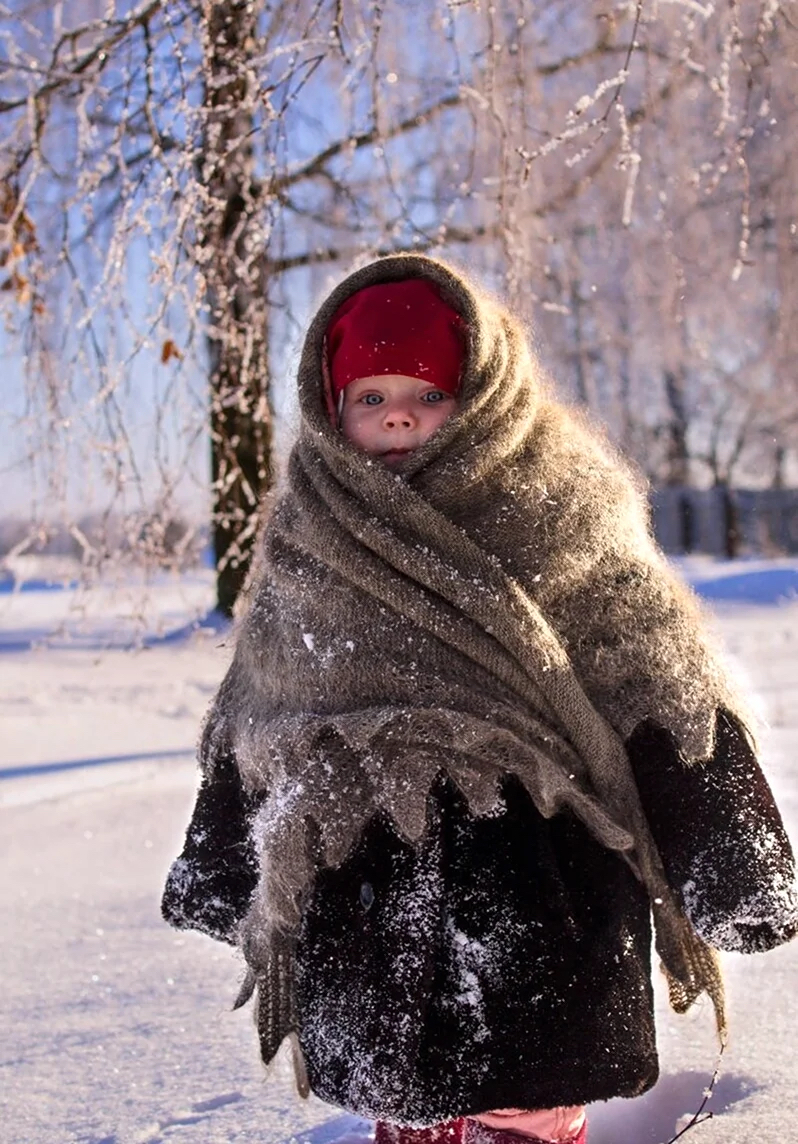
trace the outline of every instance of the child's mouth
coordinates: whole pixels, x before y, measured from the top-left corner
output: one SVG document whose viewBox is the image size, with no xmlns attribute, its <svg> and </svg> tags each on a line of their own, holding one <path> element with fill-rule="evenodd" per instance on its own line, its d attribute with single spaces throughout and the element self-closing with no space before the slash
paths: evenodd
<svg viewBox="0 0 798 1144">
<path fill-rule="evenodd" d="M 381 458 L 384 463 L 388 465 L 399 463 L 412 453 L 413 449 L 392 449 L 381 454 Z"/>
</svg>

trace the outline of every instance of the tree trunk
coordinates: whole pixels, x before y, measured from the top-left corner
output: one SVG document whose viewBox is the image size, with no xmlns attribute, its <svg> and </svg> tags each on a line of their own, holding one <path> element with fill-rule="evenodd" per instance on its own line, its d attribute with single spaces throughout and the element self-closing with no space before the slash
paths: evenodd
<svg viewBox="0 0 798 1144">
<path fill-rule="evenodd" d="M 681 369 L 678 373 L 671 370 L 666 370 L 664 376 L 665 393 L 670 415 L 667 427 L 667 435 L 665 483 L 670 486 L 687 486 L 689 482 L 689 453 L 687 437 L 688 429 L 688 421 L 685 378 Z"/>
<path fill-rule="evenodd" d="M 739 555 L 740 547 L 740 536 L 737 506 L 734 500 L 731 489 L 726 482 L 721 482 L 720 486 L 722 498 L 722 516 L 724 536 L 724 553 L 727 558 L 734 559 Z"/>
<path fill-rule="evenodd" d="M 204 100 L 206 115 L 198 175 L 207 193 L 207 207 L 199 223 L 200 252 L 209 306 L 210 412 L 213 547 L 217 571 L 217 606 L 229 616 L 247 576 L 256 539 L 259 502 L 271 483 L 271 417 L 268 398 L 268 339 L 264 273 L 263 188 L 255 177 L 251 141 L 255 127 L 256 81 L 250 63 L 256 42 L 256 6 L 244 0 L 204 1 Z"/>
<path fill-rule="evenodd" d="M 686 554 L 694 552 L 696 543 L 695 515 L 688 491 L 685 489 L 679 499 L 679 520 L 680 536 L 679 541 L 681 551 Z"/>
<path fill-rule="evenodd" d="M 777 441 L 774 445 L 774 464 L 771 488 L 779 490 L 784 489 L 785 485 L 785 478 L 784 474 L 787 457 L 787 450 L 783 443 Z"/>
</svg>

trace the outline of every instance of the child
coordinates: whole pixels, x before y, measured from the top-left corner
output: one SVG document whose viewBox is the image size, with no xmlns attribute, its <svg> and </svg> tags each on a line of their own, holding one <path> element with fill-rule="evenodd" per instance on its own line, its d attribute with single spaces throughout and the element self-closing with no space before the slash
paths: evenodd
<svg viewBox="0 0 798 1144">
<path fill-rule="evenodd" d="M 327 298 L 310 326 L 299 371 L 301 426 L 284 489 L 266 529 L 262 566 L 231 665 L 208 718 L 201 747 L 202 781 L 183 852 L 171 870 L 163 901 L 166 919 L 241 944 L 250 969 L 243 999 L 258 985 L 257 1019 L 264 1061 L 291 1035 L 301 1080 L 326 1100 L 378 1121 L 377 1141 L 585 1141 L 585 1104 L 645 1092 L 657 1079 L 650 956 L 651 920 L 674 1006 L 681 1012 L 707 991 L 724 1034 L 723 992 L 714 947 L 753 953 L 792 938 L 798 926 L 793 854 L 746 728 L 746 715 L 705 639 L 699 611 L 650 540 L 644 497 L 616 456 L 581 420 L 549 397 L 519 327 L 508 313 L 439 261 L 410 254 L 383 259 L 351 275 Z"/>
</svg>

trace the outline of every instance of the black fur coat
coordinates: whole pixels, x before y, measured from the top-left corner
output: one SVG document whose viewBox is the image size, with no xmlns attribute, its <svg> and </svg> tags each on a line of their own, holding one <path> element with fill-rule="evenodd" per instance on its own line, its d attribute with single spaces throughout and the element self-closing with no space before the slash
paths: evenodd
<svg viewBox="0 0 798 1144">
<path fill-rule="evenodd" d="M 323 1099 L 365 1116 L 418 1125 L 499 1107 L 546 1107 L 637 1095 L 656 1082 L 657 1064 L 651 980 L 651 934 L 647 894 L 618 855 L 597 844 L 578 820 L 566 813 L 544 820 L 518 782 L 507 780 L 500 814 L 475 819 L 450 781 L 440 780 L 429 802 L 427 837 L 418 851 L 400 839 L 387 818 L 378 817 L 341 868 L 320 870 L 302 923 L 297 958 L 298 1032 L 312 1088 Z M 766 781 L 739 724 L 723 711 L 718 716 L 715 756 L 702 768 L 685 768 L 668 732 L 642 723 L 627 744 L 641 797 L 672 886 L 700 935 L 718 948 L 757 953 L 791 938 L 798 929 L 792 851 Z M 249 824 L 257 808 L 241 789 L 237 769 L 230 759 L 201 785 L 182 855 L 173 866 L 162 901 L 169 923 L 233 942 L 259 875 Z"/>
</svg>

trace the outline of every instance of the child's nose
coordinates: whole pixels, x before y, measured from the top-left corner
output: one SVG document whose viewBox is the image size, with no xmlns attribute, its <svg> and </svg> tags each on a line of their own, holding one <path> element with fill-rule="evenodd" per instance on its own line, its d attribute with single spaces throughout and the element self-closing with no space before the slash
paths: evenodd
<svg viewBox="0 0 798 1144">
<path fill-rule="evenodd" d="M 398 429 L 396 428 L 410 429 L 414 428 L 416 424 L 416 420 L 410 408 L 404 406 L 387 410 L 384 419 L 384 426 L 388 429 Z"/>
</svg>

